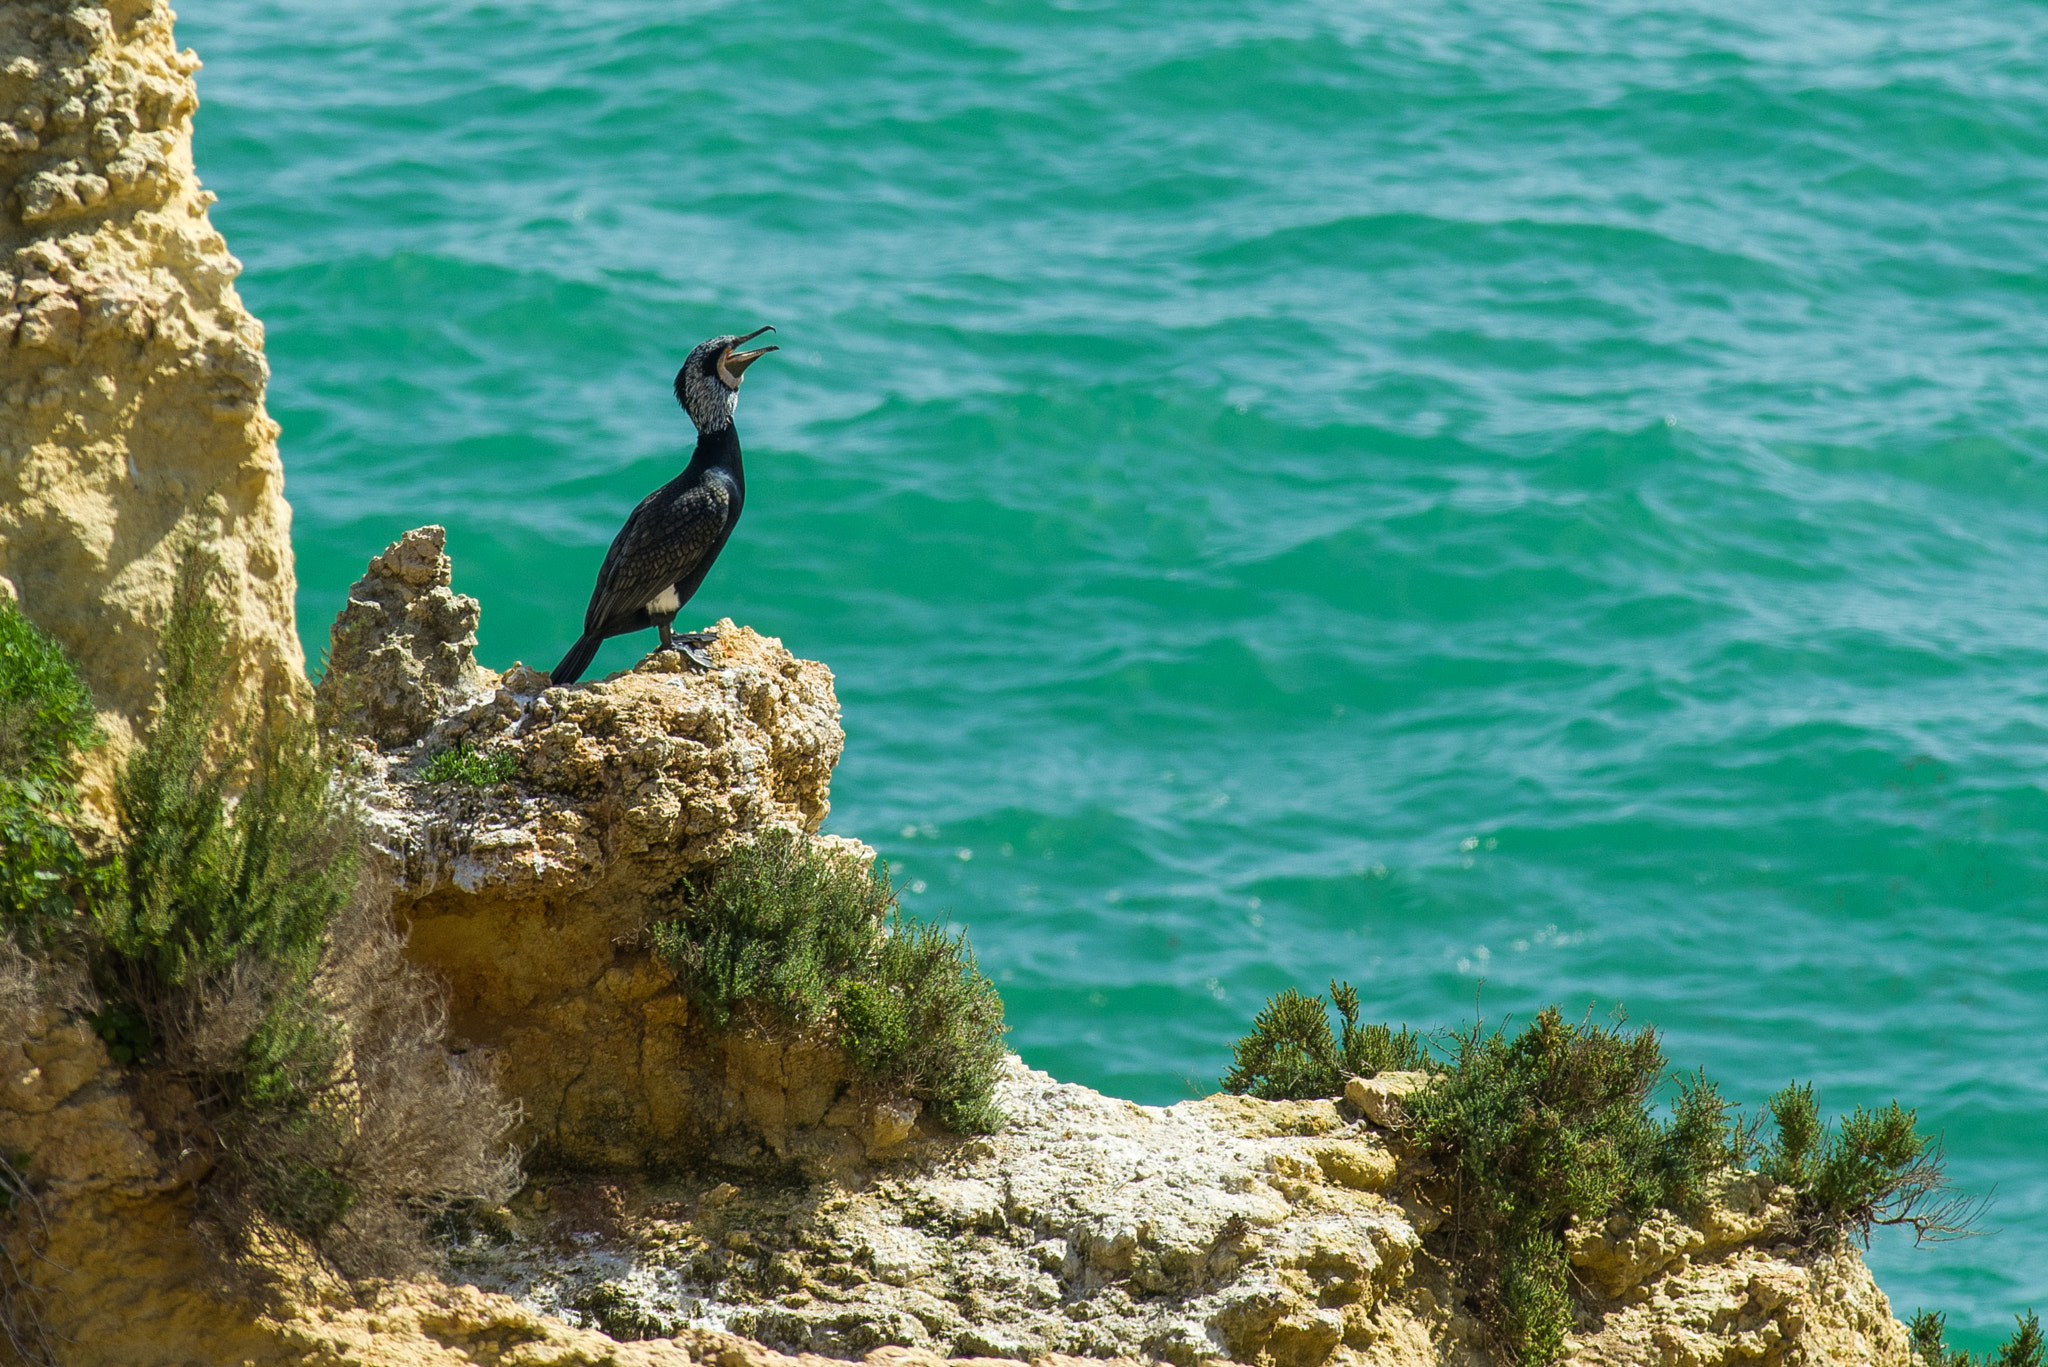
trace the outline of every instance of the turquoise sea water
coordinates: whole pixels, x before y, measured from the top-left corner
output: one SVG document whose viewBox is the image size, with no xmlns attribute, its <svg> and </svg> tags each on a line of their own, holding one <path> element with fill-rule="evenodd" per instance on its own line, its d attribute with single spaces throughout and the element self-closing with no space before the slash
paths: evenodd
<svg viewBox="0 0 2048 1367">
<path fill-rule="evenodd" d="M 1619 1002 L 1748 1104 L 1797 1076 L 1835 1110 L 1901 1096 L 1946 1135 L 1958 1179 L 1997 1194 L 1994 1237 L 1928 1250 L 1882 1239 L 1872 1258 L 1899 1308 L 1946 1307 L 1960 1342 L 1990 1344 L 2028 1303 L 2048 1311 L 2048 847 L 2048 7 L 2032 2 L 1415 3 L 585 3 L 193 0 L 180 33 L 205 56 L 197 155 L 269 340 L 311 655 L 365 559 L 407 526 L 443 521 L 491 663 L 549 665 L 574 634 L 597 560 L 625 512 L 688 453 L 667 378 L 696 339 L 773 322 L 784 349 L 753 371 L 740 414 L 752 488 L 744 523 L 685 621 L 731 615 L 834 667 L 849 733 L 830 825 L 881 847 L 918 912 L 966 922 L 1031 1064 L 1146 1102 L 1207 1091 L 1267 993 L 1347 976 L 1379 1017 L 1430 1025 Z"/>
</svg>

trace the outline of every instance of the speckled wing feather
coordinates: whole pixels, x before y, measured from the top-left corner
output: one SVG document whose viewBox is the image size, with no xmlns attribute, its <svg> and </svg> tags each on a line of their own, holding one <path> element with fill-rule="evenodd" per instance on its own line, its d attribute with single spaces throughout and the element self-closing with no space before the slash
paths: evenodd
<svg viewBox="0 0 2048 1367">
<path fill-rule="evenodd" d="M 728 485 L 714 478 L 691 488 L 680 497 L 664 503 L 665 488 L 650 495 L 635 510 L 614 541 L 599 574 L 586 615 L 585 631 L 598 631 L 615 619 L 631 617 L 667 588 L 688 575 L 715 546 L 726 529 L 731 499 Z"/>
</svg>

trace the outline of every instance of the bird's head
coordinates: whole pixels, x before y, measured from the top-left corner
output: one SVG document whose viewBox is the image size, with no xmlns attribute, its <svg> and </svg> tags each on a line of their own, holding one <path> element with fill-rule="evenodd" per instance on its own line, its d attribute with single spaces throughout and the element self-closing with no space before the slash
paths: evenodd
<svg viewBox="0 0 2048 1367">
<path fill-rule="evenodd" d="M 765 326 L 743 336 L 729 335 L 710 338 L 693 349 L 674 379 L 675 396 L 701 434 L 730 427 L 745 369 L 762 356 L 779 348 L 772 345 L 748 351 L 736 349 L 774 328 Z"/>
</svg>

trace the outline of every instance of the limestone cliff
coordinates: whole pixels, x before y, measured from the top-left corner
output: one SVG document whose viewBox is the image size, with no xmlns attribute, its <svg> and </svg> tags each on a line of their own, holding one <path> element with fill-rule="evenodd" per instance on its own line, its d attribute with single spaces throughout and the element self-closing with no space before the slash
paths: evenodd
<svg viewBox="0 0 2048 1367">
<path fill-rule="evenodd" d="M 709 1031 L 641 940 L 680 882 L 768 825 L 816 830 L 842 740 L 829 672 L 746 629 L 719 623 L 709 671 L 659 656 L 620 676 L 563 690 L 521 667 L 496 675 L 473 660 L 477 604 L 455 593 L 437 529 L 420 529 L 377 556 L 339 622 L 328 706 L 372 708 L 379 719 L 356 769 L 414 956 L 453 984 L 455 1047 L 493 1054 L 526 1115 L 533 1179 L 515 1200 L 451 1232 L 445 1278 L 344 1285 L 291 1258 L 265 1300 L 240 1304 L 203 1289 L 205 1264 L 190 1229 L 196 1168 L 75 1014 L 37 1005 L 0 1039 L 0 1153 L 23 1156 L 34 1208 L 18 1207 L 4 1249 L 39 1290 L 26 1293 L 64 1364 L 616 1364 L 796 1367 L 790 1353 L 933 1367 L 943 1359 L 1232 1361 L 1290 1367 L 1496 1363 L 1453 1251 L 1433 1241 L 1432 1175 L 1402 1145 L 1396 1107 L 1421 1075 L 1384 1075 L 1331 1102 L 1274 1103 L 1224 1095 L 1155 1109 L 1062 1084 L 1011 1059 L 996 1096 L 1010 1121 L 986 1138 L 943 1134 L 905 1100 L 863 1092 L 830 1046 Z M 1578 1314 L 1566 1361 L 1581 1364 L 1906 1364 L 1906 1335 L 1855 1253 L 1821 1256 L 1779 1242 L 1786 1191 L 1730 1174 L 1696 1222 L 1661 1214 L 1572 1232 Z M 431 757 L 455 745 L 497 764 L 495 785 L 427 781 Z"/>
<path fill-rule="evenodd" d="M 829 673 L 745 629 L 719 623 L 710 671 L 658 654 L 623 676 L 561 690 L 533 671 L 478 672 L 469 656 L 475 604 L 445 601 L 451 576 L 435 529 L 421 529 L 383 552 L 337 624 L 333 658 L 363 661 L 357 680 L 338 668 L 324 688 L 380 700 L 389 726 L 365 764 L 380 840 L 417 958 L 449 976 L 468 1045 L 498 1052 L 507 1083 L 527 1109 L 536 1181 L 456 1250 L 454 1272 L 539 1314 L 658 1352 L 701 1352 L 712 1332 L 737 1330 L 778 1350 L 848 1357 L 891 1349 L 941 1356 L 1266 1361 L 1285 1367 L 1356 1363 L 1491 1362 L 1485 1332 L 1465 1313 L 1458 1265 L 1428 1251 L 1427 1176 L 1402 1157 L 1393 1107 L 1419 1074 L 1361 1084 L 1345 1102 L 1275 1103 L 1221 1096 L 1160 1109 L 1114 1100 L 1027 1070 L 1013 1059 L 997 1095 L 1011 1123 L 986 1139 L 944 1135 L 909 1105 L 859 1093 L 831 1048 L 707 1031 L 642 941 L 679 883 L 767 824 L 816 830 L 842 740 Z M 1784 1194 L 1731 1176 L 1701 1221 L 1624 1222 L 1574 1235 L 1583 1313 L 1571 1360 L 1588 1363 L 1905 1362 L 1905 1336 L 1860 1261 L 1777 1246 Z M 423 780 L 428 756 L 457 744 L 503 759 L 509 781 L 489 790 Z M 428 673 L 450 680 L 440 712 L 390 701 L 422 695 Z M 460 1301 L 479 1325 L 509 1311 L 489 1297 Z"/>
<path fill-rule="evenodd" d="M 537 1164 L 623 1172 L 695 1162 L 729 1135 L 745 1146 L 735 1127 L 746 1110 L 745 1094 L 722 1086 L 726 1049 L 703 1036 L 672 979 L 639 945 L 648 922 L 685 876 L 709 866 L 739 840 L 770 824 L 814 832 L 828 811 L 827 784 L 844 742 L 829 670 L 728 621 L 711 648 L 720 668 L 702 673 L 671 655 L 653 657 L 632 673 L 579 689 L 551 689 L 545 676 L 516 666 L 502 677 L 473 661 L 476 600 L 454 594 L 439 527 L 412 531 L 374 560 L 336 623 L 322 702 L 373 738 L 361 761 L 373 835 L 416 957 L 450 982 L 452 1028 L 464 1047 L 490 1053 L 526 1109 L 524 1136 Z M 426 780 L 430 756 L 456 745 L 511 765 L 513 781 L 487 788 Z M 838 1101 L 836 1060 L 817 1056 L 810 1095 Z M 847 841 L 856 859 L 873 854 Z"/>
<path fill-rule="evenodd" d="M 223 1302 L 202 1290 L 205 1266 L 187 1230 L 194 1173 L 163 1152 L 98 1040 L 74 1022 L 43 1014 L 28 1022 L 0 1090 L 0 1142 L 32 1159 L 39 1210 L 7 1243 L 37 1284 L 34 1302 L 62 1364 L 151 1367 L 225 1363 L 481 1367 L 796 1367 L 786 1349 L 865 1359 L 873 1367 L 935 1367 L 947 1357 L 1078 1367 L 1073 1358 L 1266 1363 L 1282 1367 L 1492 1365 L 1481 1330 L 1462 1312 L 1457 1270 L 1422 1249 L 1433 1214 L 1411 1194 L 1388 1136 L 1347 1103 L 1268 1103 L 1224 1096 L 1162 1109 L 1117 1101 L 1014 1066 L 1000 1093 L 1015 1123 L 993 1138 L 930 1142 L 829 1182 L 734 1181 L 719 1171 L 654 1182 L 542 1182 L 481 1226 L 456 1257 L 453 1278 L 343 1285 L 310 1273 L 265 1304 Z M 1702 1222 L 1583 1232 L 1574 1257 L 1589 1278 L 1567 1364 L 1653 1367 L 1761 1364 L 1907 1367 L 1906 1335 L 1854 1253 L 1822 1258 L 1770 1246 L 1771 1192 L 1733 1178 Z"/>
<path fill-rule="evenodd" d="M 159 0 L 11 0 L 0 7 L 0 586 L 73 654 L 117 744 L 100 752 L 90 788 L 102 788 L 125 738 L 154 703 L 157 634 L 168 602 L 172 558 L 186 541 L 205 540 L 221 559 L 231 641 L 244 695 L 303 676 L 303 658 L 293 624 L 294 577 L 275 423 L 265 414 L 263 333 L 232 287 L 240 266 L 212 226 L 190 153 L 198 58 L 173 43 L 171 10 Z"/>
</svg>

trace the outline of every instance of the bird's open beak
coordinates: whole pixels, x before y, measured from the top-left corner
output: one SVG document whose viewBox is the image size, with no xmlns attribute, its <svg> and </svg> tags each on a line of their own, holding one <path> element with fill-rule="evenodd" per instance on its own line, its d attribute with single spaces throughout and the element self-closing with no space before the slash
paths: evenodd
<svg viewBox="0 0 2048 1367">
<path fill-rule="evenodd" d="M 749 351 L 728 351 L 720 363 L 720 368 L 729 383 L 737 387 L 747 367 L 762 356 L 779 348 L 773 345 Z M 739 345 L 774 330 L 772 326 L 766 326 L 738 339 Z"/>
</svg>

